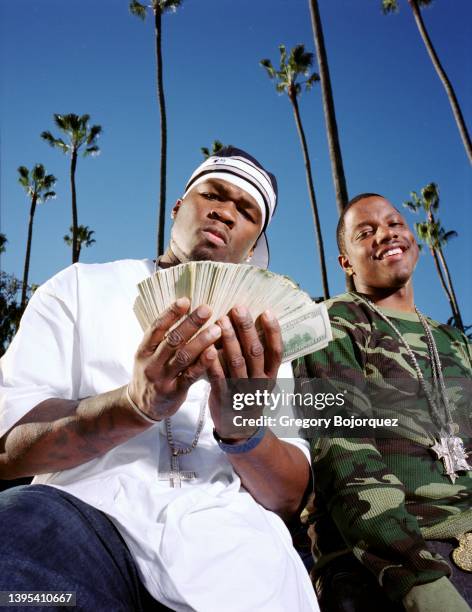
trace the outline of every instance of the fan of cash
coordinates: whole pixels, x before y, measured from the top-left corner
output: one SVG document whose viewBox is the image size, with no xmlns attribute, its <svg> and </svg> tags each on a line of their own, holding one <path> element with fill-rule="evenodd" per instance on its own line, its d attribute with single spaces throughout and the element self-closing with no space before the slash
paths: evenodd
<svg viewBox="0 0 472 612">
<path fill-rule="evenodd" d="M 204 303 L 212 308 L 212 316 L 205 326 L 210 325 L 226 314 L 236 305 L 246 306 L 254 321 L 269 308 L 280 323 L 283 343 L 283 361 L 289 361 L 325 347 L 332 338 L 330 322 L 325 305 L 316 303 L 289 278 L 246 264 L 235 264 L 206 261 L 181 264 L 160 270 L 138 284 L 138 294 L 134 306 L 134 311 L 143 330 L 147 329 L 158 316 L 176 300 L 181 297 L 188 297 L 191 302 L 191 311 Z"/>
</svg>

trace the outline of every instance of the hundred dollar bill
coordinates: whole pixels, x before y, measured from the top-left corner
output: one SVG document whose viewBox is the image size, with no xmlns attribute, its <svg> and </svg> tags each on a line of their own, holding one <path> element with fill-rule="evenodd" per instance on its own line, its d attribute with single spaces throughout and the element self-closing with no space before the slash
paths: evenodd
<svg viewBox="0 0 472 612">
<path fill-rule="evenodd" d="M 293 317 L 289 317 L 285 320 L 281 322 L 281 330 L 283 345 L 283 362 L 290 361 L 305 355 L 325 348 L 332 339 L 332 331 L 326 306 L 322 303 L 318 304 L 313 303 L 312 307 L 307 309 Z"/>
</svg>

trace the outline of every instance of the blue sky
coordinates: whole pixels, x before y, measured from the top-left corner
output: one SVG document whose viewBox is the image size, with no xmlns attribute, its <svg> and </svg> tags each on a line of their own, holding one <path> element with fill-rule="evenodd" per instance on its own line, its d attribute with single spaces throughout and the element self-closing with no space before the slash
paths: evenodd
<svg viewBox="0 0 472 612">
<path fill-rule="evenodd" d="M 41 283 L 70 263 L 70 250 L 61 239 L 71 224 L 68 158 L 47 146 L 39 137 L 42 130 L 53 130 L 52 113 L 89 113 L 92 123 L 102 124 L 101 156 L 79 160 L 77 175 L 79 222 L 95 230 L 97 243 L 82 253 L 81 262 L 153 257 L 159 175 L 159 116 L 156 101 L 153 27 L 150 19 L 143 23 L 129 14 L 127 0 L 20 0 L 0 3 L 1 230 L 9 240 L 0 268 L 22 277 L 29 209 L 25 194 L 17 182 L 17 166 L 41 163 L 58 178 L 56 199 L 37 209 L 29 282 Z M 280 189 L 279 208 L 269 231 L 272 270 L 292 277 L 313 295 L 321 295 L 321 284 L 302 157 L 288 97 L 278 95 L 258 63 L 264 56 L 278 61 L 278 45 L 304 43 L 310 51 L 315 51 L 306 0 L 185 0 L 179 11 L 164 17 L 164 61 L 169 133 L 167 203 L 169 213 L 191 172 L 201 160 L 200 146 L 209 146 L 215 138 L 248 150 L 277 175 Z M 423 46 L 406 0 L 399 0 L 400 13 L 383 17 L 379 0 L 320 0 L 349 195 L 370 191 L 383 193 L 397 205 L 432 180 L 440 186 L 443 225 L 460 233 L 446 249 L 464 319 L 472 324 L 472 243 L 470 236 L 472 174 L 446 97 Z M 468 0 L 437 0 L 423 14 L 433 42 L 454 85 L 467 122 L 472 129 L 472 31 L 472 6 Z M 324 234 L 331 294 L 343 292 L 343 277 L 338 267 L 334 235 L 337 217 L 319 85 L 301 97 L 300 106 L 312 158 L 315 186 Z M 417 306 L 432 316 L 445 322 L 450 313 L 428 253 L 421 256 L 415 279 Z"/>
</svg>

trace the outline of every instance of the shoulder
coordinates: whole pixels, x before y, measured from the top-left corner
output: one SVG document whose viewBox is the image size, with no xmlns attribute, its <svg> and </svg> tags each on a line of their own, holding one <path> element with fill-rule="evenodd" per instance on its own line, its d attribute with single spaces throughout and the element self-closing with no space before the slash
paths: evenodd
<svg viewBox="0 0 472 612">
<path fill-rule="evenodd" d="M 137 283 L 152 273 L 152 262 L 149 260 L 141 260 L 125 259 L 111 262 L 87 264 L 83 263 L 76 263 L 62 270 L 52 277 L 38 288 L 39 294 L 65 295 L 75 293 L 79 290 L 82 285 L 118 282 L 128 279 Z"/>
<path fill-rule="evenodd" d="M 458 328 L 439 322 L 427 317 L 428 322 L 433 331 L 439 351 L 443 359 L 448 355 L 453 359 L 460 360 L 467 369 L 472 369 L 472 344 L 469 338 L 461 331 Z"/>
<path fill-rule="evenodd" d="M 327 309 L 331 323 L 336 328 L 342 327 L 344 329 L 359 333 L 370 333 L 377 317 L 376 313 L 371 309 L 361 297 L 353 292 L 344 293 L 325 301 L 324 303 Z"/>
</svg>

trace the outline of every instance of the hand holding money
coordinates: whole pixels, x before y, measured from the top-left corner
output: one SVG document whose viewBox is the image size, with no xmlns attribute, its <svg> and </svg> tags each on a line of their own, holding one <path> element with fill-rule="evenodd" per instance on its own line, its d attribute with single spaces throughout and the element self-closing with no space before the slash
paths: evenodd
<svg viewBox="0 0 472 612">
<path fill-rule="evenodd" d="M 234 426 L 229 429 L 222 427 L 222 423 L 226 423 L 228 415 L 232 413 L 234 385 L 249 378 L 254 382 L 251 389 L 271 389 L 275 383 L 281 362 L 282 352 L 282 339 L 278 322 L 270 311 L 265 311 L 260 318 L 260 323 L 263 334 L 262 339 L 248 310 L 243 306 L 238 305 L 230 311 L 229 316 L 224 316 L 217 322 L 222 331 L 221 342 L 221 360 L 214 360 L 210 363 L 207 373 L 212 387 L 209 402 L 210 409 L 215 428 L 222 438 L 229 437 L 236 440 L 251 434 L 234 435 Z M 227 378 L 231 379 L 231 384 L 227 384 Z"/>
<path fill-rule="evenodd" d="M 173 302 L 180 297 L 189 297 L 192 310 L 202 304 L 208 304 L 212 310 L 212 314 L 204 326 L 209 326 L 226 315 L 237 304 L 245 307 L 254 321 L 266 310 L 270 310 L 280 324 L 283 347 L 282 362 L 289 361 L 325 347 L 332 338 L 329 318 L 324 304 L 316 304 L 307 293 L 303 292 L 288 278 L 245 264 L 234 264 L 206 261 L 182 264 L 159 271 L 138 285 L 139 294 L 135 302 L 134 311 L 144 331 Z M 262 329 L 256 325 L 258 332 L 262 335 Z"/>
<path fill-rule="evenodd" d="M 221 335 L 221 328 L 215 324 L 205 326 L 213 311 L 206 305 L 202 305 L 188 314 L 190 303 L 187 298 L 180 298 L 163 311 L 146 331 L 135 355 L 133 376 L 128 388 L 129 396 L 139 410 L 152 419 L 158 421 L 170 416 L 178 410 L 186 398 L 189 387 L 205 373 L 213 361 L 217 361 L 217 352 L 213 345 Z"/>
</svg>

